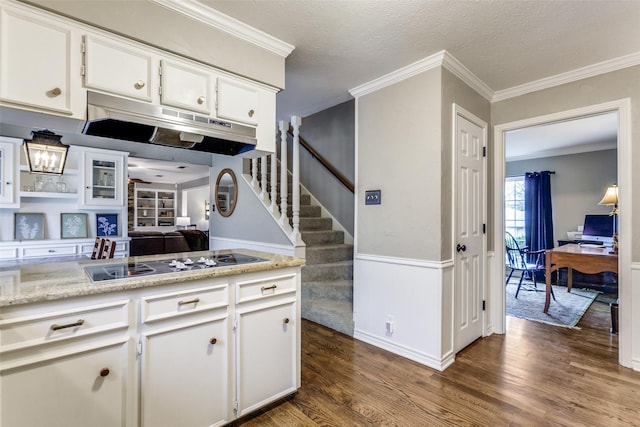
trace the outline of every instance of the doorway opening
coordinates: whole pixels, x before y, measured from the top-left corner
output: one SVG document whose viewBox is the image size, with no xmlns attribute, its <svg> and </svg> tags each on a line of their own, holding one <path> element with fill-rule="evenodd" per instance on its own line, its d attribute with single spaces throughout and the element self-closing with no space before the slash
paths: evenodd
<svg viewBox="0 0 640 427">
<path fill-rule="evenodd" d="M 495 232 L 493 236 L 494 242 L 495 254 L 491 269 L 491 287 L 490 294 L 493 301 L 491 312 L 493 332 L 506 333 L 505 264 L 505 248 L 502 242 L 505 234 L 504 185 L 507 175 L 507 143 L 509 131 L 515 133 L 529 128 L 550 126 L 550 124 L 559 124 L 589 117 L 603 116 L 609 113 L 615 114 L 617 121 L 617 150 L 614 156 L 617 166 L 617 173 L 614 178 L 620 188 L 620 199 L 624 199 L 618 220 L 619 229 L 623 231 L 619 253 L 618 278 L 618 293 L 621 307 L 619 311 L 619 362 L 625 366 L 631 366 L 631 328 L 630 313 L 631 307 L 630 288 L 631 264 L 630 257 L 631 215 L 630 190 L 631 180 L 630 103 L 628 99 L 517 121 L 495 126 L 494 139 L 495 156 L 494 161 L 494 183 L 496 194 L 494 205 Z M 579 226 L 581 222 L 574 217 L 567 219 L 572 228 Z M 614 184 L 605 182 L 598 199 L 592 202 L 595 209 L 607 185 Z M 570 231 L 564 224 L 561 233 Z M 608 210 L 601 205 L 600 209 Z M 586 212 L 580 212 L 581 217 Z M 556 235 L 556 240 L 560 237 Z"/>
</svg>

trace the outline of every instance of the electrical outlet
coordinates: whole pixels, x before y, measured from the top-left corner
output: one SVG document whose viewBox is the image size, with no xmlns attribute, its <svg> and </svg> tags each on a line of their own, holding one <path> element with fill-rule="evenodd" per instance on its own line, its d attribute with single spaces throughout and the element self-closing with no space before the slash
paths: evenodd
<svg viewBox="0 0 640 427">
<path fill-rule="evenodd" d="M 393 335 L 394 331 L 394 317 L 390 315 L 388 315 L 385 324 L 385 331 L 387 335 Z"/>
<path fill-rule="evenodd" d="M 381 190 L 368 190 L 370 191 L 365 191 L 365 205 L 368 205 L 381 204 Z"/>
</svg>

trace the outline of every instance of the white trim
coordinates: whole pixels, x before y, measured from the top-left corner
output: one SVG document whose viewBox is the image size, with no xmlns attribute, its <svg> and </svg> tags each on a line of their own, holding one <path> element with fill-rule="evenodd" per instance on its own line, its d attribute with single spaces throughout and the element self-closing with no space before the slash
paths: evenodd
<svg viewBox="0 0 640 427">
<path fill-rule="evenodd" d="M 443 371 L 455 361 L 455 355 L 452 351 L 447 353 L 440 359 L 412 348 L 388 340 L 382 339 L 376 336 L 363 331 L 361 331 L 356 328 L 354 331 L 354 338 L 390 352 L 422 364 L 431 368 L 441 371 Z"/>
<path fill-rule="evenodd" d="M 545 89 L 608 73 L 633 66 L 640 65 L 640 52 L 635 53 L 590 65 L 567 72 L 544 78 L 507 89 L 495 91 L 491 101 L 496 102 Z"/>
<path fill-rule="evenodd" d="M 493 91 L 458 60 L 445 50 L 443 50 L 406 66 L 349 90 L 349 93 L 356 98 L 376 91 L 437 67 L 443 66 L 488 100 L 492 100 Z"/>
<path fill-rule="evenodd" d="M 452 213 L 454 220 L 451 229 L 452 254 L 455 253 L 456 237 L 458 224 L 455 219 L 459 217 L 456 204 L 458 188 L 458 176 L 457 172 L 458 160 L 457 138 L 458 122 L 458 117 L 462 117 L 482 129 L 482 146 L 488 148 L 488 123 L 454 102 L 452 105 L 452 122 L 451 147 L 453 147 L 452 160 L 452 194 L 451 203 Z M 488 157 L 484 156 L 483 161 L 482 182 L 481 187 L 483 192 L 482 197 L 483 208 L 482 211 L 482 220 L 483 224 L 487 224 L 488 200 L 487 190 L 488 176 Z M 487 278 L 488 267 L 487 258 L 487 234 L 484 232 L 481 253 L 481 264 L 484 265 L 482 279 L 482 299 L 487 300 L 488 291 Z M 457 290 L 456 281 L 456 271 L 455 266 L 452 270 L 453 300 L 452 312 L 455 318 L 456 310 L 460 307 L 456 302 L 455 288 Z M 485 311 L 482 314 L 482 330 L 481 334 L 486 334 L 487 327 L 491 323 L 489 313 Z M 462 350 L 457 348 L 456 334 L 457 332 L 454 321 L 453 326 L 453 346 L 454 352 Z M 454 265 L 456 259 L 454 255 Z"/>
<path fill-rule="evenodd" d="M 283 57 L 287 57 L 296 47 L 264 32 L 250 26 L 238 20 L 195 1 L 191 2 L 171 0 L 151 0 L 152 2 L 182 14 L 190 18 L 204 23 L 212 27 L 232 35 L 259 47 L 263 48 Z"/>
<path fill-rule="evenodd" d="M 619 363 L 624 366 L 640 370 L 640 357 L 633 354 L 634 347 L 639 345 L 633 342 L 634 335 L 632 317 L 637 303 L 633 297 L 631 258 L 632 216 L 632 168 L 631 113 L 631 102 L 629 98 L 609 102 L 496 125 L 494 131 L 494 245 L 495 255 L 492 265 L 493 276 L 490 281 L 494 288 L 492 294 L 497 294 L 497 285 L 503 294 L 505 275 L 503 263 L 504 257 L 504 245 L 500 244 L 504 237 L 503 201 L 504 197 L 505 162 L 505 133 L 512 130 L 545 123 L 613 111 L 618 111 L 618 183 L 620 190 L 620 229 L 625 231 L 619 238 L 619 269 L 618 273 L 619 295 L 621 302 L 619 313 Z M 490 312 L 496 332 L 505 333 L 506 326 L 504 296 L 500 305 L 494 304 L 490 308 Z"/>
<path fill-rule="evenodd" d="M 429 261 L 414 259 L 402 258 L 358 253 L 354 255 L 354 260 L 359 260 L 387 264 L 391 264 L 426 268 L 438 270 L 443 270 L 454 266 L 454 260 L 436 261 Z"/>
<path fill-rule="evenodd" d="M 258 251 L 273 253 L 289 256 L 295 256 L 295 247 L 290 245 L 275 244 L 267 242 L 250 241 L 217 236 L 210 236 L 209 243 L 209 249 L 212 250 L 236 249 L 241 248 Z"/>
<path fill-rule="evenodd" d="M 591 144 L 579 145 L 568 147 L 537 152 L 526 155 L 508 157 L 506 161 L 516 161 L 543 158 L 582 153 L 616 149 L 617 145 L 617 141 L 607 141 L 609 142 Z"/>
</svg>

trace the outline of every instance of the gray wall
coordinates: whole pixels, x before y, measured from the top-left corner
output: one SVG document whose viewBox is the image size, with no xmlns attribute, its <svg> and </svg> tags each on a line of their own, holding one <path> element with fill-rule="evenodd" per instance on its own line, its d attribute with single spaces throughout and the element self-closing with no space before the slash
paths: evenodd
<svg viewBox="0 0 640 427">
<path fill-rule="evenodd" d="M 313 148 L 353 184 L 355 180 L 355 101 L 351 100 L 310 116 L 303 119 L 300 134 Z M 326 169 L 305 150 L 300 149 L 300 181 L 331 213 L 352 236 L 354 229 L 354 195 Z M 291 153 L 288 157 L 290 165 Z"/>
<path fill-rule="evenodd" d="M 501 124 L 602 103 L 627 98 L 631 99 L 631 141 L 640 141 L 640 74 L 640 66 L 635 66 L 547 89 L 497 102 L 492 104 L 492 119 L 494 125 Z M 640 260 L 640 216 L 636 215 L 630 219 L 636 235 L 625 235 L 624 230 L 620 230 L 620 238 L 630 239 L 632 250 L 632 261 Z M 632 192 L 628 192 L 628 197 L 633 199 L 622 201 L 631 205 L 634 212 L 640 212 L 640 197 L 632 198 Z M 633 186 L 640 185 L 640 169 L 632 168 L 631 177 Z M 631 163 L 640 165 L 640 150 L 632 150 Z M 625 212 L 621 208 L 620 217 L 624 216 Z"/>
<path fill-rule="evenodd" d="M 551 177 L 554 233 L 555 245 L 558 239 L 567 239 L 566 232 L 576 230 L 578 225 L 583 224 L 585 214 L 607 214 L 611 211 L 611 207 L 598 205 L 604 194 L 607 187 L 617 181 L 617 149 L 601 151 L 517 161 L 506 162 L 506 176 L 522 176 L 526 172 L 548 170 L 557 172 Z"/>
<path fill-rule="evenodd" d="M 211 212 L 210 221 L 210 236 L 214 238 L 219 237 L 280 245 L 291 245 L 291 243 L 259 199 L 254 193 L 252 189 L 242 176 L 243 164 L 243 159 L 238 157 L 217 156 L 211 169 L 211 181 L 214 185 L 220 171 L 226 167 L 234 170 L 238 185 L 237 204 L 233 213 L 228 217 L 222 217 L 217 210 Z M 215 200 L 215 189 L 212 184 L 210 200 Z"/>
</svg>

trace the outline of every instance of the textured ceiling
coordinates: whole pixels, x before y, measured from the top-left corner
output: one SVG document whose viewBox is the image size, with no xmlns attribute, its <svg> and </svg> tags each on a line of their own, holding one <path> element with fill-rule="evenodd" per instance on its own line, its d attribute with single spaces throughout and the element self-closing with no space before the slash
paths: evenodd
<svg viewBox="0 0 640 427">
<path fill-rule="evenodd" d="M 541 0 L 499 1 L 373 0 L 369 1 L 303 0 L 199 0 L 201 4 L 219 11 L 295 46 L 286 63 L 286 88 L 277 98 L 279 119 L 294 115 L 305 116 L 350 99 L 348 90 L 443 50 L 448 51 L 494 91 L 503 90 L 640 51 L 640 1 L 598 0 L 545 1 Z"/>
</svg>

